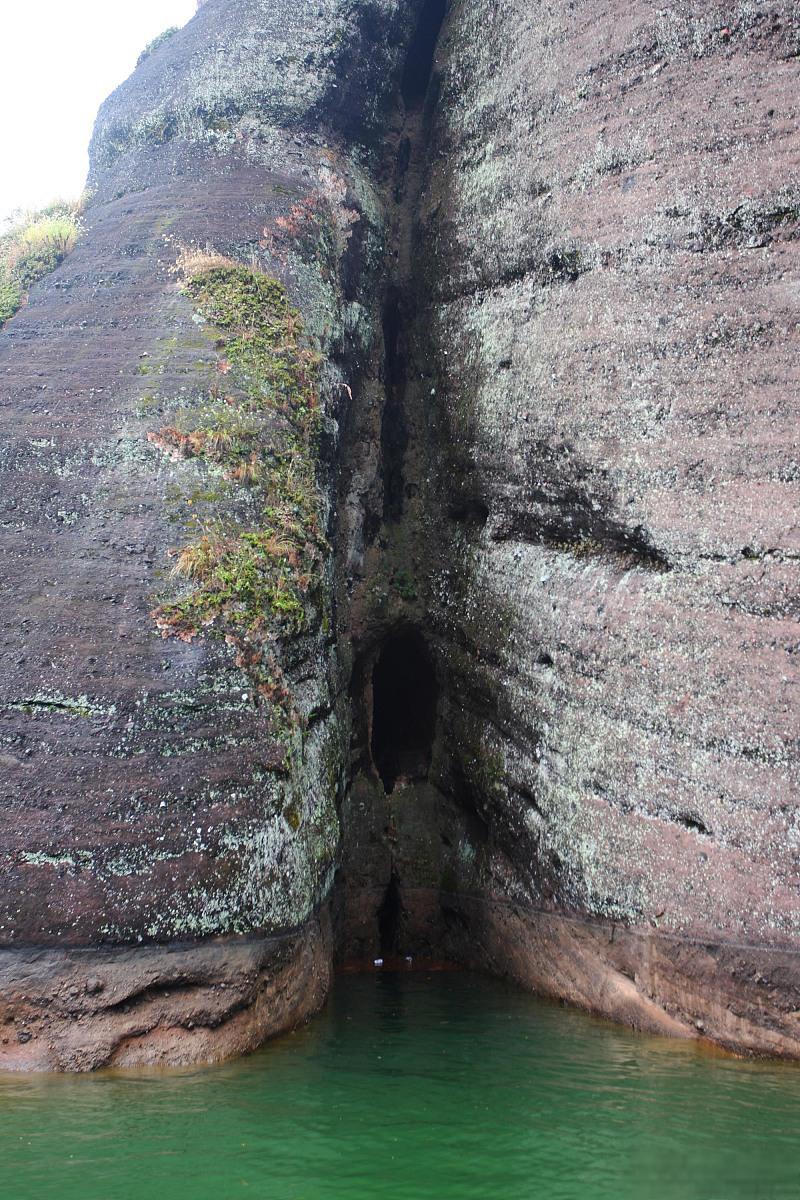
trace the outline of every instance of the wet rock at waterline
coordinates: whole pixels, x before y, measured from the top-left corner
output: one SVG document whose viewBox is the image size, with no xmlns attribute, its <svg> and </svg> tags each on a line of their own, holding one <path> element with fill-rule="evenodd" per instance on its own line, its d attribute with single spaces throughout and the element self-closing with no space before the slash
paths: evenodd
<svg viewBox="0 0 800 1200">
<path fill-rule="evenodd" d="M 331 962 L 412 956 L 461 961 L 634 1025 L 764 1053 L 797 1054 L 800 915 L 796 874 L 798 611 L 798 346 L 797 15 L 792 4 L 712 12 L 707 5 L 556 7 L 452 1 L 270 5 L 261 0 L 206 0 L 194 20 L 152 52 L 100 112 L 92 147 L 91 196 L 79 245 L 1 332 L 5 553 L 0 728 L 0 1067 L 87 1068 L 110 1062 L 206 1060 L 245 1049 L 323 1003 Z"/>
</svg>

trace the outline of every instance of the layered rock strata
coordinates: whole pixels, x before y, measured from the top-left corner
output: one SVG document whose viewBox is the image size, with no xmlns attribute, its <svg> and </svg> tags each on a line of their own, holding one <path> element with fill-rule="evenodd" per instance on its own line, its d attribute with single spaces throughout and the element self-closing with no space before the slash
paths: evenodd
<svg viewBox="0 0 800 1200">
<path fill-rule="evenodd" d="M 451 4 L 438 49 L 415 193 L 406 217 L 414 247 L 405 287 L 402 353 L 390 350 L 389 417 L 403 434 L 352 628 L 362 636 L 368 686 L 384 639 L 405 626 L 422 631 L 435 664 L 439 722 L 426 748 L 430 767 L 411 772 L 388 797 L 374 779 L 373 695 L 363 705 L 365 776 L 350 793 L 352 888 L 347 917 L 358 947 L 374 947 L 384 901 L 369 876 L 397 881 L 393 934 L 401 951 L 421 945 L 650 1030 L 703 1034 L 731 1047 L 796 1054 L 797 954 L 798 317 L 791 296 L 798 276 L 797 12 L 609 5 L 588 15 L 559 6 Z M 401 375 L 403 411 L 392 417 L 392 389 Z"/>
<path fill-rule="evenodd" d="M 0 378 L 3 382 L 4 570 L 0 937 L 4 954 L 0 1012 L 0 1066 L 90 1066 L 137 1058 L 132 1037 L 165 1062 L 187 1057 L 178 1034 L 190 1024 L 198 1058 L 227 1053 L 246 1038 L 221 1030 L 251 1008 L 249 1042 L 303 1018 L 325 995 L 330 961 L 314 931 L 331 889 L 339 835 L 336 801 L 346 771 L 347 713 L 340 710 L 331 596 L 332 487 L 340 412 L 371 331 L 358 295 L 369 292 L 380 257 L 380 213 L 368 167 L 412 27 L 411 10 L 387 11 L 388 29 L 350 4 L 280 5 L 210 0 L 188 27 L 154 50 L 100 112 L 92 145 L 91 195 L 82 239 L 70 259 L 31 294 L 27 308 L 0 334 Z M 176 946 L 185 982 L 137 1035 L 126 1011 L 130 996 L 170 985 L 156 952 L 131 957 L 130 947 Z M 273 1013 L 263 999 L 276 937 L 296 948 L 306 985 Z M 78 1024 L 64 1049 L 60 994 L 64 973 L 79 992 L 65 1006 Z M 276 308 L 260 325 L 243 307 L 260 286 Z M 88 997 L 78 978 L 82 961 L 103 989 Z M 35 984 L 19 989 L 32 948 L 38 954 Z M 244 967 L 226 939 L 249 938 Z"/>
<path fill-rule="evenodd" d="M 798 477 L 800 203 L 797 106 L 800 35 L 796 5 L 590 5 L 454 2 L 269 4 L 256 0 L 208 0 L 191 24 L 152 54 L 101 111 L 93 145 L 92 198 L 81 245 L 0 335 L 9 508 L 3 679 L 0 1066 L 40 1068 L 219 1058 L 305 1017 L 324 999 L 332 951 L 324 911 L 332 899 L 337 958 L 439 957 L 511 976 L 527 986 L 638 1027 L 761 1053 L 798 1054 L 800 994 L 797 855 Z M 175 267 L 187 250 L 211 250 L 288 290 L 294 336 L 316 351 L 315 501 L 328 543 L 303 586 L 302 614 L 259 613 L 258 664 L 238 641 L 244 592 L 192 628 L 164 628 L 153 615 L 193 594 L 169 569 L 200 530 L 225 520 L 250 539 L 262 528 L 216 455 L 163 438 L 200 407 L 252 398 L 253 377 Z M 258 454 L 274 473 L 285 460 L 292 419 L 284 404 L 259 433 Z"/>
</svg>

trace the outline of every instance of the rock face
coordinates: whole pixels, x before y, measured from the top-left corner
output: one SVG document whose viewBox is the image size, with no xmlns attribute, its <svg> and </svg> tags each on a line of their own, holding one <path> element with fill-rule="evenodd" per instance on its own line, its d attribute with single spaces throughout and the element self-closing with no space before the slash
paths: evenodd
<svg viewBox="0 0 800 1200">
<path fill-rule="evenodd" d="M 237 487 L 208 452 L 175 432 L 222 435 L 227 404 L 241 441 L 252 442 L 252 370 L 236 370 L 227 316 L 204 316 L 173 272 L 180 247 L 205 247 L 269 270 L 300 305 L 293 336 L 303 327 L 324 353 L 318 373 L 320 506 L 330 514 L 339 409 L 347 396 L 343 368 L 373 336 L 355 295 L 373 286 L 380 233 L 365 141 L 380 138 L 387 95 L 411 27 L 411 12 L 391 14 L 391 37 L 344 4 L 282 5 L 210 2 L 187 28 L 154 50 L 100 113 L 92 148 L 92 198 L 80 247 L 1 334 L 0 377 L 3 381 L 6 565 L 4 574 L 0 934 L 4 980 L 0 1064 L 64 1065 L 54 1006 L 66 952 L 74 972 L 92 947 L 90 972 L 104 983 L 100 1001 L 78 998 L 71 1008 L 84 1044 L 71 1036 L 69 1060 L 94 1065 L 116 1059 L 132 1034 L 121 1007 L 172 984 L 161 964 L 125 982 L 128 946 L 170 945 L 237 935 L 264 939 L 246 978 L 255 1008 L 275 937 L 299 947 L 306 976 L 314 962 L 317 978 L 279 1018 L 262 1011 L 252 1025 L 263 1033 L 302 1017 L 324 994 L 331 961 L 316 930 L 331 888 L 339 835 L 336 802 L 346 776 L 347 714 L 341 699 L 330 604 L 330 553 L 292 622 L 264 612 L 261 660 L 220 620 L 172 630 L 157 615 L 187 589 L 172 574 L 175 555 L 222 526 L 256 537 L 261 517 L 252 518 L 258 488 Z M 183 1007 L 174 1003 L 146 1037 L 171 1060 L 181 1013 L 198 1028 L 195 995 L 222 988 L 197 1053 L 228 1052 L 226 1005 L 241 984 L 241 959 L 218 952 L 210 976 L 199 944 L 196 970 L 187 972 Z M 305 505 L 290 412 L 282 399 L 259 427 L 259 465 L 284 475 L 281 532 L 301 524 Z M 251 554 L 229 587 L 244 601 L 260 562 Z M 21 997 L 15 981 L 30 947 L 38 952 L 36 976 Z"/>
<path fill-rule="evenodd" d="M 637 1026 L 763 1053 L 800 1053 L 797 761 L 800 337 L 800 181 L 797 177 L 800 27 L 796 5 L 590 4 L 420 0 L 274 2 L 208 0 L 188 26 L 156 50 L 101 110 L 92 147 L 92 197 L 80 246 L 0 334 L 6 551 L 0 718 L 0 1067 L 85 1069 L 104 1063 L 204 1061 L 245 1049 L 312 1013 L 325 997 L 332 959 L 443 958 L 509 975 L 527 986 Z M 187 631 L 158 616 L 199 589 L 169 568 L 223 523 L 249 544 L 276 512 L 210 454 L 207 415 L 255 403 L 238 336 L 186 286 L 186 248 L 232 259 L 292 297 L 291 338 L 314 343 L 316 498 L 327 538 L 292 621 L 276 606 L 240 637 L 248 583 L 233 579 L 230 602 Z M 277 476 L 296 443 L 286 403 L 246 443 Z M 295 480 L 283 526 L 301 523 L 304 499 Z"/>
</svg>

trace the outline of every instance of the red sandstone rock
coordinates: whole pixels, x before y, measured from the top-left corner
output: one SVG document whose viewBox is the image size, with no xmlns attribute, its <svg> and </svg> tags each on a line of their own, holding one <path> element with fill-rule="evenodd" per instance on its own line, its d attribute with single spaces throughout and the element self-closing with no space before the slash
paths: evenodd
<svg viewBox="0 0 800 1200">
<path fill-rule="evenodd" d="M 324 999 L 332 950 L 317 921 L 332 895 L 339 957 L 400 952 L 456 959 L 649 1031 L 708 1038 L 740 1051 L 798 1055 L 797 775 L 799 356 L 798 26 L 794 4 L 719 6 L 602 0 L 587 7 L 453 0 L 427 77 L 442 5 L 210 1 L 106 103 L 97 121 L 86 237 L 0 335 L 5 537 L 0 734 L 0 1065 L 26 1069 L 208 1059 L 239 1051 L 309 1015 Z M 189 461 L 158 452 L 158 433 L 176 402 L 209 391 L 223 356 L 170 272 L 181 242 L 249 259 L 285 282 L 325 355 L 320 479 L 331 511 L 329 576 L 337 619 L 279 647 L 304 730 L 291 754 L 224 641 L 161 639 L 151 614 L 180 537 Z M 388 639 L 411 629 L 423 635 L 429 667 L 417 661 L 420 709 L 436 707 L 430 734 L 406 724 L 389 795 L 379 779 L 373 675 Z"/>
</svg>

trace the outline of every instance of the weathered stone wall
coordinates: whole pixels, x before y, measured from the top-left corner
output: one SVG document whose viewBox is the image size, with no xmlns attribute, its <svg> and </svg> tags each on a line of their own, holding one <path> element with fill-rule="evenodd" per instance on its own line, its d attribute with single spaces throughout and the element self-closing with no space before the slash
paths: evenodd
<svg viewBox="0 0 800 1200">
<path fill-rule="evenodd" d="M 400 882 L 399 950 L 448 955 L 515 976 L 528 985 L 647 1028 L 707 1034 L 736 1047 L 796 1053 L 798 895 L 797 891 L 798 327 L 792 297 L 798 274 L 797 8 L 674 6 L 665 13 L 640 4 L 582 8 L 456 3 L 449 8 L 410 173 L 417 175 L 398 221 L 410 240 L 400 357 L 402 404 L 399 468 L 378 482 L 402 495 L 375 525 L 350 621 L 366 695 L 361 744 L 368 766 L 346 801 L 344 926 L 352 948 L 376 952 L 385 891 L 393 875 Z M 438 661 L 440 721 L 427 783 L 406 782 L 387 798 L 369 780 L 370 673 L 383 639 L 404 625 L 424 629 Z"/>
<path fill-rule="evenodd" d="M 332 950 L 324 911 L 338 866 L 334 931 L 341 958 L 395 953 L 454 958 L 645 1028 L 773 1053 L 800 1053 L 797 866 L 798 494 L 798 5 L 681 5 L 451 2 L 207 0 L 189 26 L 156 49 L 100 112 L 92 147 L 92 197 L 80 246 L 0 334 L 6 553 L 0 716 L 0 1065 L 39 1068 L 221 1057 L 305 1016 L 325 997 Z M 188 640 L 161 636 L 152 612 L 179 587 L 170 570 L 193 522 L 216 520 L 220 474 L 203 455 L 164 454 L 164 429 L 192 405 L 235 399 L 221 331 L 196 310 L 173 270 L 181 246 L 210 248 L 282 281 L 321 353 L 318 482 L 331 546 L 298 633 L 267 622 L 272 692 L 235 645 L 202 627 Z M 375 671 L 389 639 L 426 646 L 436 718 L 428 743 L 405 747 L 393 786 L 382 783 L 375 744 Z M 276 414 L 274 456 L 286 448 L 287 422 Z"/>
<path fill-rule="evenodd" d="M 483 759 L 478 805 L 501 847 L 492 890 L 536 911 L 560 911 L 636 930 L 662 959 L 659 973 L 635 964 L 631 975 L 641 996 L 728 1042 L 796 1050 L 797 973 L 765 970 L 754 947 L 796 948 L 800 925 L 797 867 L 798 687 L 798 458 L 800 214 L 797 5 L 596 4 L 591 6 L 454 3 L 439 50 L 439 92 L 420 222 L 430 304 L 423 321 L 432 331 L 427 426 L 435 422 L 444 462 L 427 508 L 458 513 L 461 532 L 444 527 L 429 600 L 448 684 L 448 732 L 456 759 Z M 523 943 L 494 951 L 521 977 L 607 1012 L 604 952 L 591 965 L 531 931 L 528 967 Z M 466 590 L 453 597 L 452 570 L 460 560 Z M 747 1019 L 766 1028 L 742 1035 Z"/>
<path fill-rule="evenodd" d="M 80 1061 L 92 1065 L 114 1056 L 113 1029 L 128 1038 L 120 1006 L 131 999 L 115 946 L 246 934 L 267 937 L 312 929 L 331 886 L 339 831 L 335 804 L 345 769 L 347 710 L 335 717 L 337 678 L 329 597 L 330 558 L 321 565 L 321 588 L 306 602 L 301 634 L 265 628 L 276 703 L 237 645 L 210 630 L 163 638 L 153 615 L 159 603 L 188 589 L 173 578 L 172 564 L 194 528 L 213 528 L 222 504 L 233 505 L 223 471 L 202 455 L 166 454 L 164 434 L 186 412 L 242 397 L 217 331 L 182 290 L 173 267 L 181 247 L 207 248 L 260 268 L 284 282 L 323 358 L 318 388 L 322 407 L 318 471 L 329 526 L 338 417 L 370 327 L 361 298 L 370 294 L 381 233 L 366 145 L 386 104 L 411 23 L 404 5 L 390 5 L 390 36 L 355 5 L 210 1 L 192 23 L 153 52 L 101 110 L 92 146 L 91 197 L 79 246 L 63 267 L 33 291 L 28 307 L 0 334 L 5 532 L 0 803 L 0 947 L 4 947 L 0 1064 L 58 1063 L 66 1011 L 54 1004 L 61 959 L 53 956 L 53 985 L 42 967 L 21 1008 L 14 981 L 17 947 L 109 947 L 100 1002 L 80 989 L 71 1014 L 86 1017 Z M 186 1021 L 191 1020 L 191 991 L 206 985 L 200 953 L 185 996 Z M 276 411 L 273 446 L 279 455 L 291 431 Z M 260 1014 L 248 1036 L 276 1027 Z M 238 492 L 246 529 L 249 492 Z M 329 964 L 317 951 L 322 979 Z M 222 969 L 212 986 L 226 987 Z"/>
</svg>

